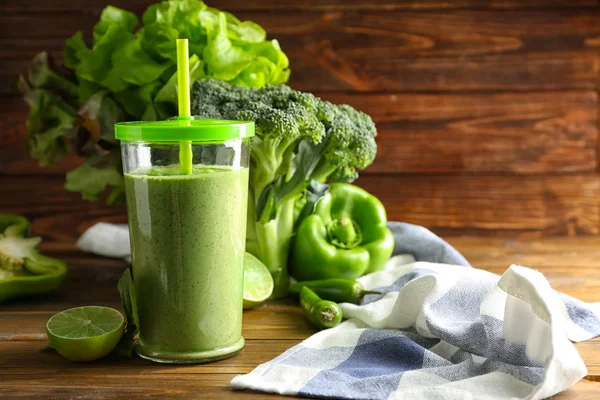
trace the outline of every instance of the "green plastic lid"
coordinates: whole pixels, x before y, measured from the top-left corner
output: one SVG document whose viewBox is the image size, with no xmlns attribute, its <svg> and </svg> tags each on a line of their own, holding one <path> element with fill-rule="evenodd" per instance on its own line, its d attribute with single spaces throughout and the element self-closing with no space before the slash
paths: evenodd
<svg viewBox="0 0 600 400">
<path fill-rule="evenodd" d="M 172 120 L 145 122 L 124 122 L 115 124 L 115 137 L 120 140 L 129 141 L 168 142 L 184 141 L 205 142 L 224 141 L 234 139 L 246 138 L 254 136 L 254 122 L 239 121 L 231 120 L 195 119 L 192 117 L 182 117 Z"/>
</svg>

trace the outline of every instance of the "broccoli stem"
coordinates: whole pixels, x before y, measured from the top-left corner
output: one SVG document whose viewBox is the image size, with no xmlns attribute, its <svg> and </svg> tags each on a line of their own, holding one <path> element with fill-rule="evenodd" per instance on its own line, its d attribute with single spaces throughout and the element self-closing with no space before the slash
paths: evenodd
<svg viewBox="0 0 600 400">
<path fill-rule="evenodd" d="M 337 167 L 331 164 L 324 159 L 321 159 L 311 175 L 312 179 L 319 182 L 326 182 L 328 178 L 337 168 Z"/>
<path fill-rule="evenodd" d="M 273 182 L 280 176 L 288 174 L 297 144 L 297 138 L 287 138 L 267 139 L 263 140 L 255 138 L 251 153 L 251 158 L 253 162 L 251 167 L 251 186 L 255 193 L 261 194 L 269 184 Z"/>
<path fill-rule="evenodd" d="M 273 166 L 266 163 L 260 164 L 254 163 L 251 167 L 251 188 L 257 193 L 262 193 L 269 184 L 274 180 L 276 168 Z"/>
<path fill-rule="evenodd" d="M 256 240 L 247 242 L 248 251 L 252 253 L 256 256 L 266 265 L 274 279 L 275 287 L 272 298 L 278 298 L 286 296 L 289 282 L 287 268 L 289 250 L 294 231 L 294 206 L 297 193 L 294 192 L 278 202 L 276 218 L 264 223 L 257 221 L 252 222 L 256 235 Z"/>
</svg>

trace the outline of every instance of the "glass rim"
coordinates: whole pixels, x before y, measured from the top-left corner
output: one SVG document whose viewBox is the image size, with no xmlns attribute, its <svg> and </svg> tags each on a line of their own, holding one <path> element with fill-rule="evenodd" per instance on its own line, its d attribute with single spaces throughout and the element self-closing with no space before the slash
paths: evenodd
<svg viewBox="0 0 600 400">
<path fill-rule="evenodd" d="M 115 138 L 124 141 L 155 142 L 168 142 L 189 141 L 202 143 L 205 142 L 222 142 L 233 139 L 242 139 L 254 136 L 255 132 L 254 122 L 250 121 L 227 120 L 211 119 L 202 119 L 191 117 L 180 117 L 176 119 L 161 121 L 145 121 L 123 122 L 114 124 L 115 134 Z"/>
</svg>

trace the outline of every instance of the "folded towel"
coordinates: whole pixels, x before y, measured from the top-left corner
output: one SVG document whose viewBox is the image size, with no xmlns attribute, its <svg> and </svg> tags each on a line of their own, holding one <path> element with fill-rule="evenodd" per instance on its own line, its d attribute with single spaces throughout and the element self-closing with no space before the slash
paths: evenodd
<svg viewBox="0 0 600 400">
<path fill-rule="evenodd" d="M 403 223 L 389 223 L 396 239 L 395 256 L 390 259 L 384 270 L 359 278 L 366 288 L 381 291 L 384 295 L 367 295 L 361 305 L 341 304 L 346 321 L 335 328 L 320 332 L 248 374 L 235 377 L 230 384 L 235 389 L 250 389 L 290 395 L 352 399 L 542 399 L 564 390 L 586 375 L 586 367 L 571 341 L 584 341 L 600 334 L 600 303 L 585 303 L 554 291 L 541 273 L 514 264 L 501 276 L 473 268 L 455 249 L 425 228 Z M 95 226 L 83 235 L 78 244 L 83 249 L 126 258 L 129 254 L 123 246 L 127 233 L 126 226 Z M 114 241 L 108 246 L 98 244 L 106 239 Z"/>
</svg>

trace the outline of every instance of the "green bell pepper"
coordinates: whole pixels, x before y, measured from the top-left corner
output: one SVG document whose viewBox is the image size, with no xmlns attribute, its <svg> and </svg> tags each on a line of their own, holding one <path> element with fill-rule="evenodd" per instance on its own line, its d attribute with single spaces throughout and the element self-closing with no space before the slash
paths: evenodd
<svg viewBox="0 0 600 400">
<path fill-rule="evenodd" d="M 38 237 L 29 237 L 29 221 L 24 217 L 13 214 L 0 214 L 0 303 L 10 299 L 45 293 L 54 290 L 60 286 L 65 278 L 67 269 L 65 264 L 59 260 L 42 255 L 35 249 L 42 239 Z"/>
<path fill-rule="evenodd" d="M 359 187 L 344 183 L 335 183 L 330 185 L 329 191 L 318 201 L 313 212 L 300 223 L 293 241 L 289 267 L 290 273 L 297 281 L 304 281 L 337 278 L 354 279 L 363 275 L 380 270 L 391 255 L 394 247 L 394 238 L 387 224 L 386 210 L 380 200 Z"/>
</svg>

